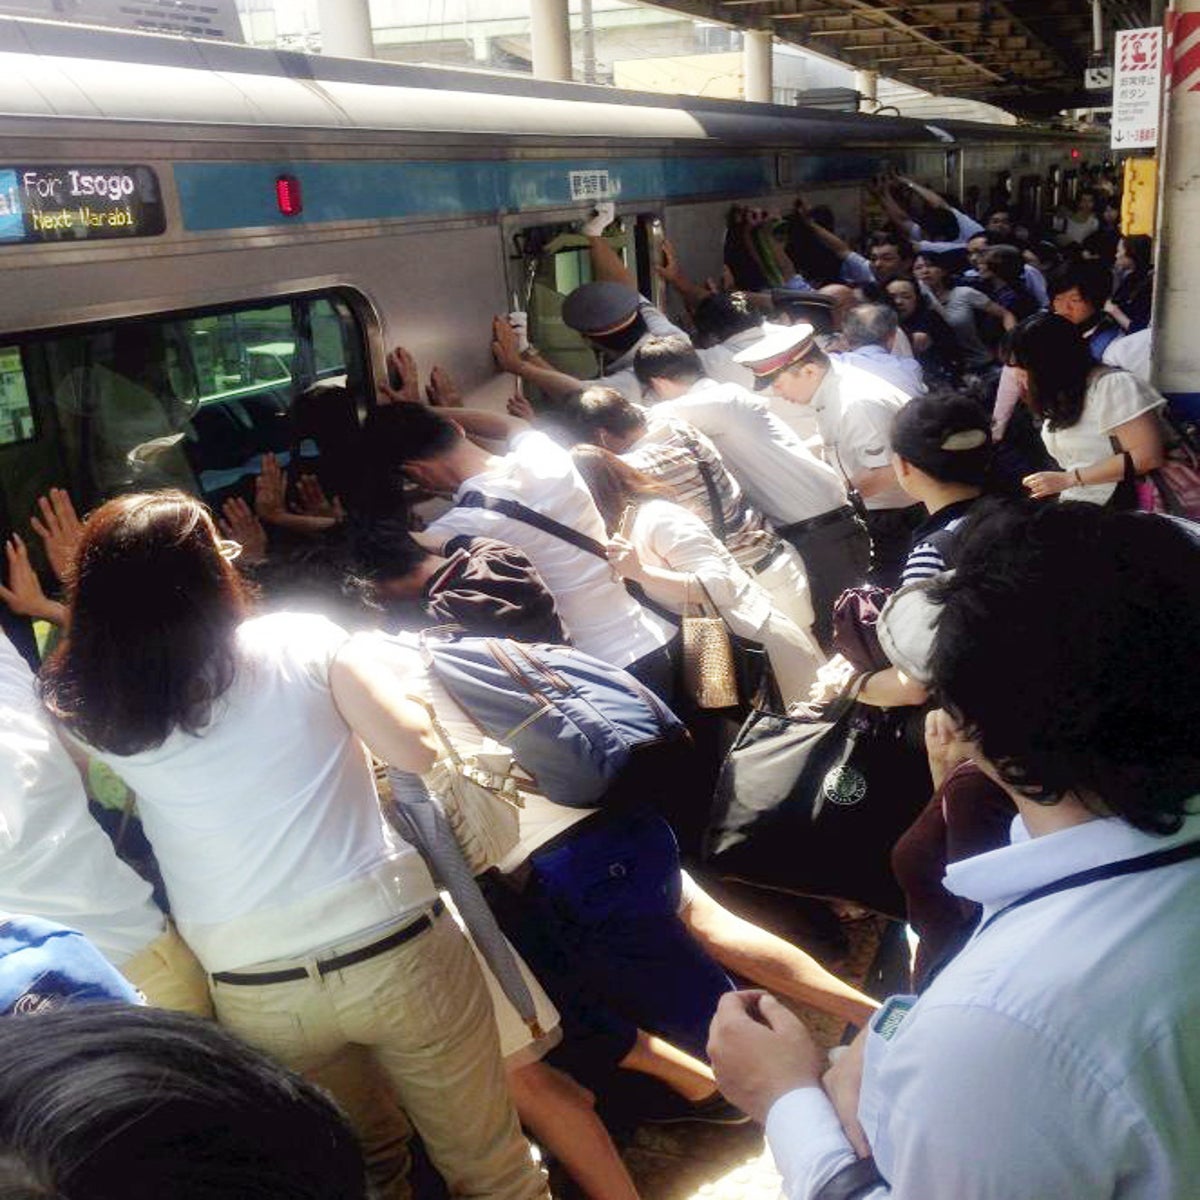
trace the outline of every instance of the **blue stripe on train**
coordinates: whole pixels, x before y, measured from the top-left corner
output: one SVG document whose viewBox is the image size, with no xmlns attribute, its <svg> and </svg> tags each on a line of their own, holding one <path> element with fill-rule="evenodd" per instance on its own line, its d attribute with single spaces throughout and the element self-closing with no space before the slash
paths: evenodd
<svg viewBox="0 0 1200 1200">
<path fill-rule="evenodd" d="M 774 190 L 774 156 L 690 157 L 493 161 L 216 162 L 180 163 L 173 167 L 185 228 L 190 232 L 410 217 L 449 217 L 572 205 L 570 172 L 608 171 L 613 198 L 629 201 L 695 196 L 755 196 Z M 797 156 L 793 167 L 798 183 L 868 178 L 878 170 L 878 160 L 868 155 Z M 303 213 L 296 217 L 284 217 L 277 208 L 274 180 L 283 173 L 297 177 L 303 189 Z"/>
</svg>

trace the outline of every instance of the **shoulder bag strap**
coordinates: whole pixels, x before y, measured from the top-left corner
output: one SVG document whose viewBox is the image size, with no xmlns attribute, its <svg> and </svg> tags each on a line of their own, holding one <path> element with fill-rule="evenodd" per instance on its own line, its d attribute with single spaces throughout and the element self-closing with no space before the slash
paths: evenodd
<svg viewBox="0 0 1200 1200">
<path fill-rule="evenodd" d="M 723 545 L 727 541 L 728 533 L 719 491 L 709 465 L 704 459 L 701 446 L 691 435 L 682 429 L 678 429 L 681 439 L 695 460 L 706 490 L 713 518 L 714 532 Z"/>
<path fill-rule="evenodd" d="M 607 561 L 608 557 L 606 549 L 602 543 L 570 527 L 540 513 L 517 501 L 495 497 L 476 490 L 464 494 L 457 503 L 456 507 L 477 508 L 498 513 L 531 526 L 570 544 L 583 551 Z"/>
</svg>

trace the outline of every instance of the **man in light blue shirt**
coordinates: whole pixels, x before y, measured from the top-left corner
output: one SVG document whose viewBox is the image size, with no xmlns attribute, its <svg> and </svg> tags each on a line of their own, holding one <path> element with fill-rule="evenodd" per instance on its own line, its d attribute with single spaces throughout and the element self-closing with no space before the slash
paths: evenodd
<svg viewBox="0 0 1200 1200">
<path fill-rule="evenodd" d="M 940 610 L 928 665 L 929 682 L 958 719 L 936 718 L 1011 795 L 1019 810 L 1012 845 L 954 864 L 945 874 L 948 890 L 983 906 L 977 934 L 920 997 L 892 997 L 845 1058 L 823 1077 L 823 1057 L 801 1024 L 768 995 L 740 992 L 727 998 L 714 1023 L 709 1047 L 723 1095 L 764 1123 L 790 1200 L 1193 1200 L 1200 1175 L 1200 978 L 1193 968 L 1200 951 L 1200 815 L 1195 815 L 1200 777 L 1193 730 L 1200 715 L 1200 685 L 1176 669 L 1200 653 L 1200 543 L 1180 523 L 1066 503 L 986 511 L 974 519 L 962 542 L 955 575 L 933 596 Z"/>
</svg>

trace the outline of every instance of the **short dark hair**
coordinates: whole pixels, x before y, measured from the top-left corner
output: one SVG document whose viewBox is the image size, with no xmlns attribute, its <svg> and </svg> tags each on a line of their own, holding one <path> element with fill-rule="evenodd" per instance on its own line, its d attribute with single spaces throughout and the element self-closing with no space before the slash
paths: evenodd
<svg viewBox="0 0 1200 1200">
<path fill-rule="evenodd" d="M 850 346 L 856 348 L 872 345 L 884 346 L 897 331 L 899 323 L 896 311 L 887 304 L 860 304 L 851 309 L 845 317 L 843 333 Z"/>
<path fill-rule="evenodd" d="M 0 1021 L 0 1169 L 4 1196 L 28 1198 L 69 1196 L 74 1200 L 163 1197 L 172 1200 L 211 1200 L 238 1195 L 266 1200 L 364 1200 L 367 1193 L 363 1160 L 355 1134 L 343 1114 L 321 1090 L 246 1045 L 211 1021 L 157 1008 L 93 1003 Z"/>
<path fill-rule="evenodd" d="M 93 512 L 84 525 L 69 585 L 71 621 L 67 634 L 43 667 L 39 690 L 47 709 L 72 732 L 96 749 L 127 755 L 159 746 L 176 728 L 196 735 L 210 720 L 213 704 L 231 687 L 237 672 L 236 630 L 249 611 L 250 593 L 234 566 L 219 552 L 217 531 L 210 513 L 199 500 L 178 490 L 117 496 Z"/>
<path fill-rule="evenodd" d="M 983 260 L 998 278 L 1012 286 L 1021 286 L 1025 263 L 1019 248 L 1002 242 L 1001 244 L 990 244 L 988 249 L 984 254 Z"/>
<path fill-rule="evenodd" d="M 753 309 L 745 292 L 707 294 L 696 305 L 692 314 L 698 336 L 710 344 L 716 344 L 747 330 L 760 327 L 762 316 Z"/>
<path fill-rule="evenodd" d="M 1110 268 L 1098 262 L 1082 260 L 1065 264 L 1051 273 L 1047 281 L 1047 289 L 1051 298 L 1076 288 L 1084 300 L 1098 310 L 1102 309 L 1112 293 L 1112 277 Z"/>
<path fill-rule="evenodd" d="M 990 417 L 976 400 L 947 388 L 930 391 L 907 402 L 894 418 L 891 435 L 891 449 L 900 457 L 939 481 L 983 487 L 989 475 L 993 453 Z"/>
<path fill-rule="evenodd" d="M 453 422 L 440 412 L 422 403 L 402 402 L 376 406 L 368 416 L 364 426 L 364 442 L 373 461 L 395 464 L 436 458 L 453 448 L 463 437 Z"/>
<path fill-rule="evenodd" d="M 644 387 L 654 378 L 662 378 L 682 383 L 694 381 L 703 377 L 705 373 L 701 360 L 688 338 L 680 334 L 663 337 L 652 337 L 645 340 L 637 350 L 634 361 L 634 370 L 639 381 Z"/>
<path fill-rule="evenodd" d="M 1053 804 L 1070 792 L 1099 813 L 1115 815 L 1141 830 L 1164 834 L 1178 830 L 1188 801 L 1200 791 L 1200 692 L 1190 671 L 1200 655 L 1200 540 L 1186 524 L 1150 514 L 1123 513 L 1089 503 L 987 502 L 976 509 L 958 537 L 955 573 L 935 590 L 941 605 L 931 659 L 932 691 L 958 720 L 1007 783 L 1035 802 Z"/>
<path fill-rule="evenodd" d="M 895 246 L 901 259 L 910 261 L 915 255 L 915 248 L 909 237 L 887 228 L 874 231 L 869 237 L 868 246 L 869 250 L 880 246 L 889 245 Z"/>
<path fill-rule="evenodd" d="M 572 400 L 568 409 L 568 415 L 571 426 L 583 440 L 591 442 L 601 430 L 620 437 L 625 437 L 644 428 L 646 424 L 645 412 L 616 389 L 601 385 L 596 385 L 585 389 Z"/>
</svg>

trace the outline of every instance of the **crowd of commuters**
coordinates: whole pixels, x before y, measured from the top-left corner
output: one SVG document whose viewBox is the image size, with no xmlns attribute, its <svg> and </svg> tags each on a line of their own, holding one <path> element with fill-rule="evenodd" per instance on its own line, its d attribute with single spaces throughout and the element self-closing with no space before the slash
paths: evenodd
<svg viewBox="0 0 1200 1200">
<path fill-rule="evenodd" d="M 1200 1171 L 1200 1058 L 1186 1032 L 1200 1005 L 1187 965 L 1197 950 L 1197 762 L 1200 542 L 1188 522 L 1140 512 L 1138 484 L 1166 461 L 1164 398 L 1110 355 L 1148 326 L 1152 270 L 1148 240 L 1119 234 L 1104 172 L 1072 209 L 1042 229 L 1001 197 L 985 212 L 894 176 L 876 183 L 880 223 L 857 249 L 800 199 L 785 220 L 738 208 L 727 224 L 724 286 L 693 284 L 668 244 L 659 274 L 683 305 L 674 321 L 648 301 L 603 234 L 614 214 L 602 206 L 585 224 L 594 278 L 566 296 L 561 317 L 598 356 L 594 379 L 568 375 L 498 317 L 491 350 L 518 385 L 506 412 L 466 408 L 450 375 L 397 348 L 371 402 L 328 384 L 298 400 L 291 420 L 320 452 L 314 474 L 265 456 L 252 489 L 211 510 L 182 490 L 119 494 L 81 518 L 63 490 L 44 496 L 31 524 L 45 567 L 13 536 L 0 600 L 51 633 L 43 662 L 0 637 L 0 997 L 0 1159 L 26 1195 L 412 1195 L 411 1131 L 451 1196 L 546 1196 L 546 1158 L 593 1200 L 636 1200 L 611 1132 L 622 1104 L 646 1121 L 764 1122 L 790 1197 L 1184 1197 Z M 909 992 L 880 1006 L 789 941 L 737 914 L 705 880 L 702 851 L 721 757 L 753 708 L 808 722 L 848 695 L 923 732 L 929 800 L 891 855 L 916 943 Z M 477 890 L 503 949 L 499 959 L 438 859 L 393 815 L 385 786 L 434 790 L 446 763 L 471 762 L 476 784 L 503 754 L 429 647 L 459 637 L 488 639 L 513 679 L 515 647 L 567 646 L 618 674 L 651 711 L 679 713 L 691 738 L 660 737 L 604 793 L 565 797 L 526 766 L 511 841 L 482 867 Z M 701 615 L 727 630 L 737 694 L 714 712 L 682 668 Z M 883 599 L 874 661 L 864 666 L 845 639 L 846 595 Z M 806 1005 L 860 1032 L 831 1071 L 795 1010 Z M 93 816 L 98 773 L 118 780 L 125 808 L 112 837 Z M 132 826 L 144 831 L 147 861 L 129 862 Z"/>
</svg>

